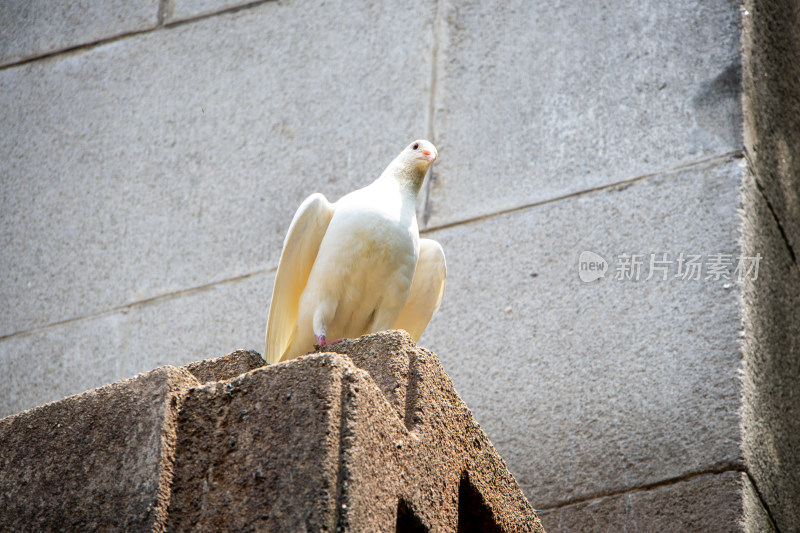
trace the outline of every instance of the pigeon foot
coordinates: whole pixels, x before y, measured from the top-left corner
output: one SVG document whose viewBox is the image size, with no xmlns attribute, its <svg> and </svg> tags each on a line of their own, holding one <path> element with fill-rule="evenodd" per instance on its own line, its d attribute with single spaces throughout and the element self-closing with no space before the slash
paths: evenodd
<svg viewBox="0 0 800 533">
<path fill-rule="evenodd" d="M 326 335 L 316 335 L 317 342 L 314 346 L 316 350 L 318 350 L 326 346 L 338 343 L 346 339 L 345 338 L 341 338 L 330 342 L 326 342 Z"/>
</svg>

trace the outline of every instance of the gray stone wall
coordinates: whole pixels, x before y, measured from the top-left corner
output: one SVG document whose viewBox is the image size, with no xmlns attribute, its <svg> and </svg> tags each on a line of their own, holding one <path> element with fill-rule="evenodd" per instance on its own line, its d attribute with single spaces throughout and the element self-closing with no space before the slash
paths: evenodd
<svg viewBox="0 0 800 533">
<path fill-rule="evenodd" d="M 743 345 L 744 358 L 742 426 L 743 452 L 747 471 L 755 490 L 745 492 L 746 507 L 758 507 L 753 502 L 764 502 L 772 521 L 755 512 L 747 512 L 747 531 L 800 531 L 800 372 L 800 4 L 789 0 L 769 0 L 761 2 L 745 1 L 743 15 L 744 144 L 748 164 L 744 181 L 743 247 L 751 253 L 757 251 L 764 255 L 763 275 L 744 284 L 743 297 L 745 335 Z"/>
<path fill-rule="evenodd" d="M 164 365 L 179 365 L 242 348 L 261 350 L 272 281 L 285 231 L 296 207 L 316 190 L 333 199 L 372 180 L 412 138 L 428 137 L 440 151 L 418 205 L 423 232 L 443 243 L 448 259 L 448 282 L 443 305 L 420 342 L 436 352 L 458 388 L 550 531 L 590 529 L 600 521 L 614 531 L 656 524 L 664 508 L 678 525 L 706 524 L 715 515 L 733 529 L 741 513 L 739 473 L 745 469 L 739 430 L 742 285 L 732 273 L 741 250 L 739 209 L 743 166 L 739 4 L 726 0 L 534 3 L 431 0 L 401 7 L 396 2 L 170 0 L 126 2 L 13 2 L 0 4 L 0 244 L 0 386 L 0 416 Z M 676 260 L 698 254 L 706 269 L 716 253 L 730 257 L 732 279 L 681 279 Z M 608 262 L 606 276 L 589 284 L 579 278 L 578 259 L 582 251 L 596 252 Z M 625 254 L 642 256 L 640 279 L 616 279 Z M 650 261 L 667 258 L 669 272 L 650 271 Z M 759 498 L 749 499 L 753 514 L 762 508 Z M 745 476 L 747 494 L 758 493 Z"/>
</svg>

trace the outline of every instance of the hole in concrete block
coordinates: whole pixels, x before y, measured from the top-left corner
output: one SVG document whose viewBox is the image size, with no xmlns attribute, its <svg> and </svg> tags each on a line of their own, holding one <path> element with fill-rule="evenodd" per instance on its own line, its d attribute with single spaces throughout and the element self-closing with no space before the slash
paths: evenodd
<svg viewBox="0 0 800 533">
<path fill-rule="evenodd" d="M 409 356 L 409 366 L 405 402 L 405 409 L 404 424 L 409 432 L 413 431 L 419 421 L 419 416 L 416 411 L 419 392 L 418 388 L 419 384 L 420 376 L 419 364 L 415 355 Z"/>
<path fill-rule="evenodd" d="M 501 529 L 494 519 L 493 514 L 481 494 L 470 481 L 466 471 L 461 478 L 459 489 L 458 518 L 457 533 L 502 533 Z"/>
<path fill-rule="evenodd" d="M 396 533 L 429 533 L 428 529 L 416 515 L 406 501 L 401 498 L 398 503 L 396 526 Z"/>
</svg>

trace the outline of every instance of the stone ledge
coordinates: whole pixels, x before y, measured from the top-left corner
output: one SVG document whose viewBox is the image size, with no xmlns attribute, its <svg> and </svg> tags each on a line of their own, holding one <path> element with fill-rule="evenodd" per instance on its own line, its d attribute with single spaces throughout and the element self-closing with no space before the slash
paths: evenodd
<svg viewBox="0 0 800 533">
<path fill-rule="evenodd" d="M 181 368 L 165 367 L 0 420 L 0 523 L 10 530 L 40 529 L 156 531 L 189 529 L 357 531 L 544 531 L 520 488 L 458 394 L 434 354 L 416 346 L 406 333 L 395 330 L 333 345 L 332 352 L 310 354 L 286 363 L 262 367 L 256 353 L 241 351 Z"/>
<path fill-rule="evenodd" d="M 194 377 L 202 383 L 228 380 L 254 369 L 266 365 L 264 359 L 257 352 L 245 350 L 238 350 L 229 354 L 219 357 L 195 362 L 183 367 L 195 376 Z"/>
<path fill-rule="evenodd" d="M 0 531 L 34 531 L 57 530 L 85 531 L 108 530 L 131 531 L 154 531 L 164 528 L 174 453 L 176 415 L 180 396 L 190 388 L 199 384 L 187 370 L 169 366 L 0 419 Z"/>
</svg>

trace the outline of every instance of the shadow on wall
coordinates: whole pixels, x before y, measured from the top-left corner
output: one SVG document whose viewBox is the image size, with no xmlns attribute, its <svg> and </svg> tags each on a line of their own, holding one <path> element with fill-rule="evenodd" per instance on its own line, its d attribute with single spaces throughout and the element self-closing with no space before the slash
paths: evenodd
<svg viewBox="0 0 800 533">
<path fill-rule="evenodd" d="M 800 352 L 800 189 L 800 4 L 793 0 L 746 0 L 743 9 L 743 36 L 744 138 L 748 167 L 744 182 L 743 246 L 748 254 L 762 253 L 763 268 L 757 280 L 750 280 L 743 286 L 744 354 L 744 403 L 742 417 L 743 448 L 747 472 L 756 490 L 745 490 L 745 501 L 748 509 L 766 508 L 778 531 L 800 531 Z M 746 531 L 770 530 L 769 519 L 755 511 L 746 515 Z"/>
</svg>

